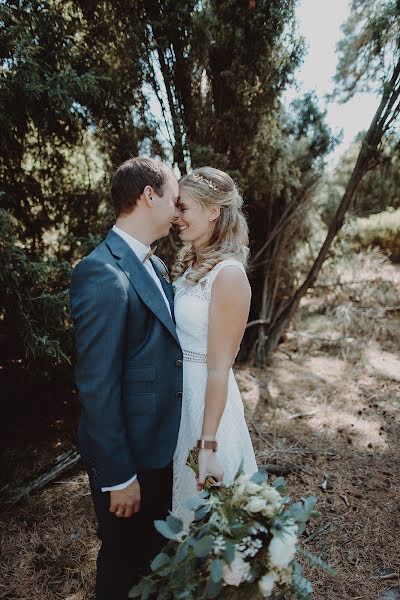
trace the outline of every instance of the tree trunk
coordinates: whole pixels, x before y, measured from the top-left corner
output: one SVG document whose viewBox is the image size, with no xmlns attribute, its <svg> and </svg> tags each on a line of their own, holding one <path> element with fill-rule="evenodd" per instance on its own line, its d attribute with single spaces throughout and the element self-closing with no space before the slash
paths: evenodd
<svg viewBox="0 0 400 600">
<path fill-rule="evenodd" d="M 263 357 L 267 360 L 272 351 L 276 348 L 282 335 L 297 309 L 302 298 L 315 281 L 327 256 L 332 243 L 337 234 L 343 225 L 344 217 L 349 207 L 360 181 L 367 171 L 371 161 L 376 153 L 383 135 L 398 114 L 399 109 L 398 102 L 400 91 L 399 81 L 400 77 L 400 59 L 395 68 L 390 82 L 385 86 L 382 99 L 365 137 L 353 171 L 343 196 L 328 230 L 326 238 L 317 257 L 303 283 L 289 300 L 284 308 L 277 315 L 268 330 Z"/>
</svg>

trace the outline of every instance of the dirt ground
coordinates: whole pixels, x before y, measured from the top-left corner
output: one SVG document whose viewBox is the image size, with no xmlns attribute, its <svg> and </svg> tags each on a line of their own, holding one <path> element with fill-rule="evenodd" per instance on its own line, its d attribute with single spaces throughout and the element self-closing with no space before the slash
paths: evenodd
<svg viewBox="0 0 400 600">
<path fill-rule="evenodd" d="M 332 269 L 326 266 L 314 289 L 307 295 L 292 326 L 268 367 L 262 370 L 251 366 L 239 366 L 236 372 L 259 465 L 278 464 L 286 469 L 290 493 L 293 500 L 311 494 L 317 495 L 321 518 L 310 525 L 303 536 L 304 545 L 330 563 L 338 572 L 333 576 L 315 568 L 305 570 L 314 587 L 315 600 L 396 600 L 400 595 L 400 267 L 392 265 L 383 255 L 374 252 L 358 255 Z M 95 523 L 86 476 L 79 468 L 3 513 L 0 519 L 1 556 L 0 600 L 90 600 L 98 543 L 95 534 Z M 26 444 L 21 450 L 8 450 L 6 461 L 28 463 L 37 470 L 49 459 L 49 452 Z M 62 442 L 61 427 L 59 445 L 54 444 L 53 453 L 69 448 L 72 441 Z M 23 477 L 24 469 L 19 465 L 18 474 Z"/>
</svg>

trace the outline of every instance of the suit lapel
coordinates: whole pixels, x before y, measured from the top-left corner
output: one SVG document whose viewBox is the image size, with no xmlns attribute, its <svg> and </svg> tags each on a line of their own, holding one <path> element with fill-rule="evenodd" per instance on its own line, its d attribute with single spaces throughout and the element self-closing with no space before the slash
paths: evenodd
<svg viewBox="0 0 400 600">
<path fill-rule="evenodd" d="M 117 260 L 117 264 L 123 271 L 142 300 L 155 315 L 163 324 L 175 339 L 179 343 L 174 323 L 157 286 L 148 272 L 136 255 L 121 237 L 111 230 L 106 238 L 105 242 L 113 255 Z M 169 300 L 172 295 L 171 291 L 167 292 L 163 286 Z M 161 281 L 162 286 L 164 281 Z"/>
<path fill-rule="evenodd" d="M 174 314 L 174 302 L 172 285 L 166 281 L 160 272 L 155 261 L 152 259 L 150 259 L 154 269 L 160 281 L 169 303 L 172 315 L 175 323 Z"/>
</svg>

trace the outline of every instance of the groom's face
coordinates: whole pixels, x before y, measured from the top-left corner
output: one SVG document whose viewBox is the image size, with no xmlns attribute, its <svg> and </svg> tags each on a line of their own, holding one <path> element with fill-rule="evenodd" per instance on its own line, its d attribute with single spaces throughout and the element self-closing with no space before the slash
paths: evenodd
<svg viewBox="0 0 400 600">
<path fill-rule="evenodd" d="M 156 230 L 157 238 L 159 238 L 167 236 L 173 224 L 179 216 L 178 202 L 179 198 L 179 184 L 174 174 L 170 172 L 162 190 L 162 195 L 158 196 L 155 192 L 153 195 L 154 204 L 153 211 L 153 220 Z"/>
</svg>

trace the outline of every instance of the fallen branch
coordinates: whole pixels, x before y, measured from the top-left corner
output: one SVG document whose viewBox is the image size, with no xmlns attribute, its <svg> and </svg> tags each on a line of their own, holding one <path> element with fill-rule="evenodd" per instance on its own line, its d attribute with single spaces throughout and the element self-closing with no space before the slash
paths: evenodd
<svg viewBox="0 0 400 600">
<path fill-rule="evenodd" d="M 307 543 L 311 541 L 326 530 L 331 526 L 331 522 L 328 522 L 325 524 L 315 532 L 308 536 L 304 541 L 304 543 Z"/>
<path fill-rule="evenodd" d="M 369 579 L 374 580 L 381 580 L 381 581 L 385 580 L 396 579 L 400 579 L 400 577 L 399 573 L 392 573 L 390 574 L 383 575 L 377 576 L 373 576 Z"/>
<path fill-rule="evenodd" d="M 315 410 L 313 411 L 300 413 L 296 413 L 288 416 L 287 419 L 288 420 L 305 417 L 310 417 L 314 415 L 319 411 Z"/>
<path fill-rule="evenodd" d="M 262 465 L 258 464 L 259 470 L 263 471 L 267 471 L 268 473 L 280 475 L 284 475 L 295 471 L 299 471 L 300 467 L 296 465 L 284 465 L 268 464 Z"/>
<path fill-rule="evenodd" d="M 347 336 L 342 337 L 338 338 L 325 338 L 317 336 L 315 336 L 306 332 L 291 331 L 291 332 L 287 333 L 289 338 L 291 334 L 292 335 L 303 337 L 314 340 L 319 341 L 326 343 L 335 343 L 343 341 L 352 341 L 355 339 L 354 338 Z"/>
<path fill-rule="evenodd" d="M 13 505 L 17 503 L 26 496 L 44 487 L 63 473 L 76 465 L 80 460 L 80 455 L 76 450 L 72 450 L 61 455 L 55 459 L 55 465 L 35 479 L 22 485 L 14 487 L 10 484 L 7 485 L 0 489 L 0 503 L 4 505 Z"/>
<path fill-rule="evenodd" d="M 286 349 L 279 346 L 278 346 L 277 350 L 281 351 L 283 353 L 287 356 L 288 356 L 290 360 L 293 360 L 293 355 L 287 350 Z"/>
<path fill-rule="evenodd" d="M 365 279 L 349 281 L 340 282 L 314 285 L 312 287 L 311 286 L 309 291 L 312 291 L 314 289 L 323 289 L 333 287 L 343 287 L 349 285 L 355 285 L 365 283 L 372 283 L 376 282 L 376 278 L 372 279 Z"/>
<path fill-rule="evenodd" d="M 348 497 L 344 495 L 340 495 L 339 493 L 339 498 L 342 499 L 342 500 L 346 506 L 346 507 L 350 507 L 350 504 L 347 498 Z"/>
<path fill-rule="evenodd" d="M 286 449 L 277 449 L 267 454 L 265 453 L 258 456 L 269 456 L 272 454 L 282 453 L 305 454 L 321 454 L 331 456 L 337 456 L 340 454 L 337 452 L 320 449 L 307 449 L 291 448 Z"/>
</svg>

